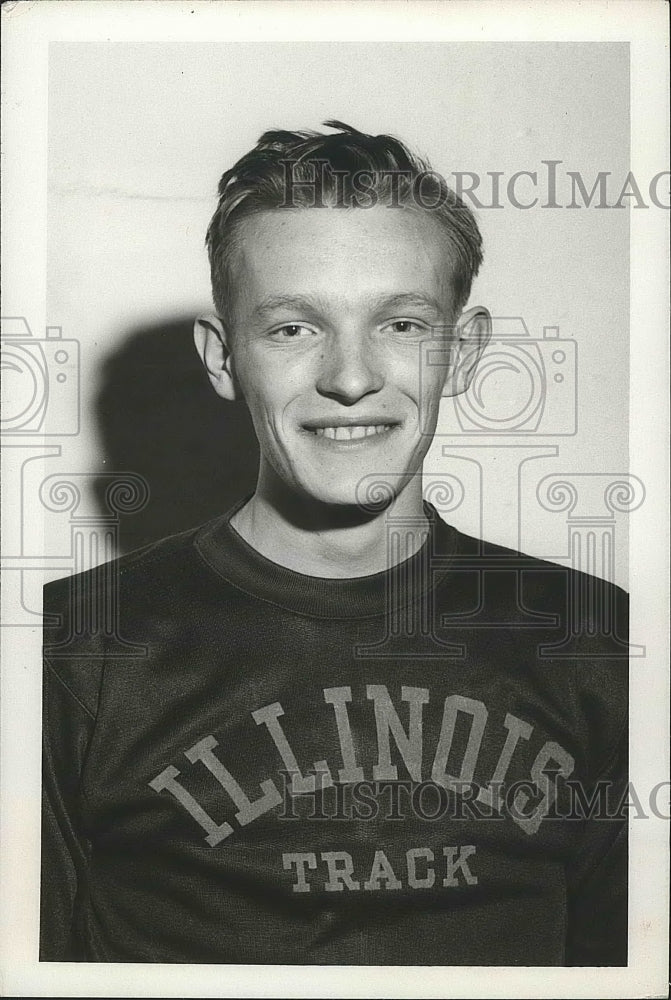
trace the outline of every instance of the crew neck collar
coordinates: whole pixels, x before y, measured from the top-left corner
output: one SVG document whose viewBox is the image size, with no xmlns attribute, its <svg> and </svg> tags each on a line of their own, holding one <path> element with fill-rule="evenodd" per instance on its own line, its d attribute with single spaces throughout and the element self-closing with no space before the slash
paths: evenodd
<svg viewBox="0 0 671 1000">
<path fill-rule="evenodd" d="M 447 573 L 458 548 L 458 533 L 441 519 L 433 506 L 424 500 L 423 507 L 429 526 L 426 541 L 414 555 L 384 571 L 365 576 L 346 578 L 329 578 L 306 575 L 287 568 L 266 558 L 243 539 L 231 524 L 231 519 L 250 498 L 246 496 L 221 517 L 204 525 L 196 534 L 194 544 L 201 557 L 212 570 L 242 591 L 263 601 L 296 613 L 314 617 L 334 619 L 366 618 L 384 614 L 417 601 Z M 405 519 L 400 518 L 390 526 L 390 533 L 402 534 L 409 525 Z"/>
</svg>

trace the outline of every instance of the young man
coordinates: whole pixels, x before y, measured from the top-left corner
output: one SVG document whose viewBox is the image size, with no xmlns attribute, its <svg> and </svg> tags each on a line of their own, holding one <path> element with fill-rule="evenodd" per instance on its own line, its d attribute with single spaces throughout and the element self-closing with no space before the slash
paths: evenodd
<svg viewBox="0 0 671 1000">
<path fill-rule="evenodd" d="M 219 203 L 207 234 L 216 314 L 198 319 L 194 339 L 213 387 L 223 399 L 245 399 L 262 452 L 256 491 L 217 520 L 139 551 L 81 577 L 47 586 L 45 610 L 61 622 L 46 635 L 42 959 L 49 960 L 241 963 L 495 965 L 626 964 L 626 821 L 614 815 L 626 782 L 627 716 L 626 661 L 618 655 L 625 628 L 624 593 L 600 581 L 467 537 L 443 522 L 422 498 L 421 466 L 436 426 L 441 397 L 466 390 L 491 328 L 487 310 L 465 307 L 482 254 L 475 218 L 438 176 L 390 136 L 370 136 L 331 122 L 334 134 L 270 132 L 221 179 Z M 105 601 L 115 609 L 112 629 L 98 626 Z"/>
</svg>

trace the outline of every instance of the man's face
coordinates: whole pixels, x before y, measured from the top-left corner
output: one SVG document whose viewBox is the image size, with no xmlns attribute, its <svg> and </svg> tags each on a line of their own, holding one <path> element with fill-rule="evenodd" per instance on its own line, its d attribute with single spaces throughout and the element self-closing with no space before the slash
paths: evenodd
<svg viewBox="0 0 671 1000">
<path fill-rule="evenodd" d="M 250 411 L 261 449 L 262 476 L 278 476 L 293 492 L 328 504 L 351 505 L 364 499 L 367 485 L 379 476 L 396 495 L 420 468 L 435 428 L 446 367 L 421 365 L 423 342 L 439 337 L 448 347 L 455 318 L 451 276 L 452 266 L 444 236 L 435 220 L 419 210 L 379 207 L 368 209 L 301 209 L 264 212 L 241 223 L 240 250 L 235 266 L 236 288 L 230 346 L 235 374 Z"/>
</svg>

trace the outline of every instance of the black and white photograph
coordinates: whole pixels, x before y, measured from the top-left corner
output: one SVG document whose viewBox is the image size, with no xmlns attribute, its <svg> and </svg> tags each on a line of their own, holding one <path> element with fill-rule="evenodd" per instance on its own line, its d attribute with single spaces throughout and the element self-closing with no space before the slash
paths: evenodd
<svg viewBox="0 0 671 1000">
<path fill-rule="evenodd" d="M 52 0 L 4 5 L 3 378 L 3 969 L 10 995 L 307 996 L 665 996 L 668 976 L 668 463 L 668 74 L 663 51 L 669 11 L 657 2 L 584 3 L 153 3 Z"/>
</svg>

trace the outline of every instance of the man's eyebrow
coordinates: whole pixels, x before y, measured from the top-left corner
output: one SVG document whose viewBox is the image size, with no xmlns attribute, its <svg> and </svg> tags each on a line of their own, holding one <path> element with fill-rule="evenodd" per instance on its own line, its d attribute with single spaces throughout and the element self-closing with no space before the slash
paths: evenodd
<svg viewBox="0 0 671 1000">
<path fill-rule="evenodd" d="M 408 292 L 389 296 L 380 296 L 375 302 L 375 309 L 392 309 L 406 307 L 410 307 L 429 308 L 438 313 L 442 313 L 445 307 L 430 295 L 420 292 Z"/>
<path fill-rule="evenodd" d="M 372 311 L 377 312 L 390 309 L 415 308 L 427 308 L 440 315 L 445 311 L 445 307 L 433 297 L 422 292 L 407 292 L 403 293 L 377 296 L 370 299 L 367 304 Z M 254 316 L 263 317 L 281 309 L 297 310 L 306 313 L 322 313 L 328 311 L 328 306 L 318 298 L 299 295 L 276 295 L 268 297 L 256 306 L 254 310 Z"/>
<path fill-rule="evenodd" d="M 266 298 L 254 308 L 253 315 L 263 317 L 283 308 L 308 313 L 315 313 L 325 308 L 319 300 L 307 296 L 295 295 L 274 295 Z"/>
</svg>

